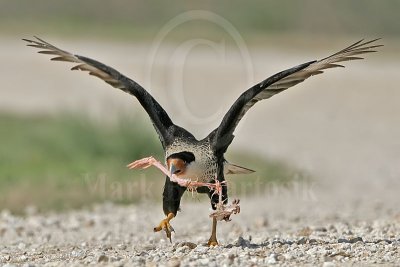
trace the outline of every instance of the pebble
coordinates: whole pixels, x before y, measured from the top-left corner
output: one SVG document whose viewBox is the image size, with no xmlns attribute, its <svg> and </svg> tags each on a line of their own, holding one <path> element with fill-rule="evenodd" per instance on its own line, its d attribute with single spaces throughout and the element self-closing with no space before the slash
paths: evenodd
<svg viewBox="0 0 400 267">
<path fill-rule="evenodd" d="M 115 247 L 118 247 L 116 248 L 120 250 L 124 250 L 128 247 L 124 244 L 119 244 Z"/>
<path fill-rule="evenodd" d="M 0 259 L 1 262 L 9 261 L 11 259 L 10 255 L 3 255 L 5 256 L 1 256 Z"/>
<path fill-rule="evenodd" d="M 210 261 L 208 258 L 204 258 L 199 260 L 200 264 L 204 265 L 208 265 Z"/>
<path fill-rule="evenodd" d="M 20 255 L 22 256 L 17 257 L 16 261 L 17 259 L 17 262 L 24 262 L 29 258 L 25 255 Z"/>
<path fill-rule="evenodd" d="M 199 253 L 206 253 L 209 249 L 209 247 L 205 246 L 198 246 L 193 250 Z"/>
<path fill-rule="evenodd" d="M 194 243 L 190 242 L 183 242 L 178 245 L 180 246 L 186 246 L 190 249 L 194 249 L 198 246 Z"/>
<path fill-rule="evenodd" d="M 181 263 L 181 262 L 178 258 L 174 258 L 172 259 L 167 262 L 167 266 L 170 267 L 180 267 Z"/>
<path fill-rule="evenodd" d="M 297 241 L 297 244 L 306 244 L 308 240 L 307 238 L 303 237 Z"/>
<path fill-rule="evenodd" d="M 248 247 L 250 246 L 250 242 L 249 240 L 245 240 L 244 238 L 240 236 L 235 242 L 234 245 L 240 247 Z"/>
<path fill-rule="evenodd" d="M 276 264 L 277 262 L 277 255 L 275 254 L 271 254 L 267 259 L 266 263 L 269 264 Z"/>
<path fill-rule="evenodd" d="M 97 262 L 108 262 L 109 260 L 109 259 L 106 255 L 102 254 L 97 257 Z"/>
<path fill-rule="evenodd" d="M 335 263 L 331 262 L 324 262 L 322 266 L 323 267 L 335 267 L 336 266 Z"/>
<path fill-rule="evenodd" d="M 363 241 L 362 237 L 356 237 L 351 239 L 348 241 L 351 243 L 363 242 Z"/>
<path fill-rule="evenodd" d="M 181 253 L 189 251 L 191 249 L 187 246 L 181 246 L 183 247 L 178 247 L 176 250 L 177 253 Z"/>
</svg>

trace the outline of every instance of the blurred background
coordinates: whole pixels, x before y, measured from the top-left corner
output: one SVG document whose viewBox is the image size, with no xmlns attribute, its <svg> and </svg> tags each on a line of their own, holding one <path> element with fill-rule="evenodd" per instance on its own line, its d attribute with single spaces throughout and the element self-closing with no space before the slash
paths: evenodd
<svg viewBox="0 0 400 267">
<path fill-rule="evenodd" d="M 128 171 L 124 165 L 139 158 L 152 155 L 162 160 L 162 148 L 146 114 L 135 99 L 84 73 L 72 72 L 68 63 L 50 62 L 46 55 L 39 55 L 21 40 L 35 35 L 65 50 L 96 59 L 115 68 L 144 86 L 165 108 L 176 123 L 192 132 L 200 139 L 218 126 L 224 114 L 239 95 L 254 84 L 279 71 L 307 61 L 325 57 L 363 38 L 370 39 L 381 37 L 384 45 L 378 53 L 366 55 L 366 60 L 346 63 L 346 69 L 334 69 L 312 78 L 288 91 L 258 104 L 249 111 L 236 130 L 236 137 L 226 156 L 229 161 L 256 170 L 256 174 L 240 177 L 230 177 L 231 196 L 258 197 L 263 201 L 277 195 L 289 195 L 284 204 L 295 206 L 301 200 L 323 205 L 330 202 L 332 208 L 338 209 L 349 201 L 359 201 L 379 207 L 382 203 L 399 204 L 400 166 L 400 100 L 399 81 L 400 38 L 399 1 L 317 1 L 182 1 L 168 2 L 157 0 L 143 2 L 123 0 L 110 1 L 88 0 L 53 1 L 49 0 L 27 1 L 1 0 L 0 5 L 0 76 L 0 209 L 22 212 L 33 207 L 45 211 L 89 206 L 95 202 L 110 201 L 121 203 L 130 203 L 139 201 L 160 202 L 164 177 L 156 170 Z"/>
</svg>

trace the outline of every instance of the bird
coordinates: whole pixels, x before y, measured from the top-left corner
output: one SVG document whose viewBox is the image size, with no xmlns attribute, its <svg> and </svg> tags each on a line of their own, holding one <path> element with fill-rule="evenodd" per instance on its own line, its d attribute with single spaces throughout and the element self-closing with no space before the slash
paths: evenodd
<svg viewBox="0 0 400 267">
<path fill-rule="evenodd" d="M 147 113 L 157 133 L 164 151 L 166 168 L 174 177 L 187 179 L 204 183 L 219 182 L 222 188 L 220 194 L 215 194 L 215 188 L 199 187 L 196 192 L 204 193 L 209 196 L 212 209 L 216 210 L 220 200 L 224 205 L 228 203 L 228 190 L 224 175 L 231 174 L 251 174 L 253 170 L 230 163 L 225 159 L 224 155 L 234 139 L 234 132 L 239 123 L 247 112 L 258 102 L 271 97 L 297 85 L 310 77 L 322 73 L 329 68 L 345 67 L 340 62 L 363 59 L 360 55 L 378 51 L 375 49 L 384 45 L 377 43 L 380 38 L 366 41 L 362 39 L 331 55 L 318 60 L 312 60 L 277 73 L 265 79 L 246 90 L 241 94 L 225 114 L 220 124 L 203 139 L 199 140 L 190 132 L 174 123 L 166 111 L 149 92 L 136 82 L 112 68 L 96 60 L 62 50 L 38 37 L 23 39 L 29 46 L 40 49 L 38 53 L 54 56 L 51 60 L 71 62 L 75 64 L 70 70 L 88 71 L 90 75 L 96 76 L 112 86 L 121 90 L 135 97 Z M 172 227 L 170 221 L 178 215 L 181 199 L 187 188 L 166 176 L 163 192 L 163 211 L 166 217 L 154 228 L 155 232 L 165 230 L 167 237 L 171 238 Z M 207 243 L 210 247 L 219 244 L 216 233 L 217 225 L 217 219 L 213 217 L 211 235 Z"/>
</svg>

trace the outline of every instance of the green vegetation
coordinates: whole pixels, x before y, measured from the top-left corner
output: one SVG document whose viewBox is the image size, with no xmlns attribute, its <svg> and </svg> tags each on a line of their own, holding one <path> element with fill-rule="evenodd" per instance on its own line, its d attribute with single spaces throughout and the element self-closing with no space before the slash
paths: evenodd
<svg viewBox="0 0 400 267">
<path fill-rule="evenodd" d="M 154 130 L 150 128 L 150 123 L 139 118 L 122 118 L 116 122 L 99 123 L 77 115 L 60 115 L 55 117 L 43 116 L 22 117 L 16 115 L 0 114 L 0 138 L 1 142 L 0 157 L 0 209 L 6 208 L 18 212 L 22 211 L 26 206 L 33 205 L 42 210 L 76 208 L 91 204 L 95 202 L 108 200 L 125 203 L 135 202 L 143 199 L 161 201 L 161 194 L 165 178 L 155 169 L 149 169 L 145 171 L 129 170 L 125 167 L 127 163 L 146 156 L 153 155 L 159 159 L 163 159 L 161 147 Z M 297 172 L 278 162 L 266 161 L 254 156 L 235 153 L 227 156 L 233 162 L 242 164 L 258 171 L 254 174 L 244 177 L 229 177 L 233 193 L 241 195 L 252 192 L 260 186 L 260 182 L 266 185 L 271 182 L 285 183 L 290 181 Z"/>
<path fill-rule="evenodd" d="M 210 0 L 200 1 L 171 1 L 153 0 L 148 1 L 126 0 L 107 1 L 101 0 L 64 0 L 58 1 L 48 0 L 24 1 L 2 0 L 0 4 L 0 31 L 12 34 L 16 33 L 46 35 L 50 33 L 61 35 L 77 35 L 89 38 L 109 37 L 127 39 L 153 39 L 156 33 L 170 20 L 176 16 L 190 10 L 206 10 L 214 12 L 232 23 L 248 41 L 253 36 L 265 36 L 266 40 L 273 33 L 286 34 L 297 34 L 301 36 L 318 34 L 333 36 L 331 35 L 357 34 L 386 37 L 391 36 L 400 36 L 400 21 L 397 14 L 400 9 L 400 2 L 396 0 L 377 1 L 373 0 L 345 0 L 325 1 L 315 0 L 293 1 L 289 0 L 273 1 L 256 0 L 252 1 L 229 0 L 215 1 Z M 217 26 L 203 21 L 192 21 L 191 26 L 183 30 L 185 34 L 196 32 L 196 36 L 206 27 L 206 34 L 216 34 L 210 29 Z"/>
</svg>

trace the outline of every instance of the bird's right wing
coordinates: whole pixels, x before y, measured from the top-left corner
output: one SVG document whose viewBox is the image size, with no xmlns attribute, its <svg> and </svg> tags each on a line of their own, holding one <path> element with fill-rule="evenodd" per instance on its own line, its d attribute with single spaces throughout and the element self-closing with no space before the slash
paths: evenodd
<svg viewBox="0 0 400 267">
<path fill-rule="evenodd" d="M 240 121 L 250 108 L 259 101 L 269 98 L 292 87 L 301 82 L 314 75 L 321 74 L 326 69 L 345 66 L 336 63 L 352 60 L 363 59 L 358 55 L 375 52 L 374 48 L 382 46 L 381 44 L 372 44 L 379 39 L 374 40 L 366 41 L 361 40 L 332 55 L 319 60 L 311 61 L 280 72 L 255 85 L 240 95 L 225 115 L 219 127 L 212 132 L 209 136 L 212 140 L 214 150 L 224 153 L 234 137 L 233 132 Z"/>
<path fill-rule="evenodd" d="M 66 51 L 62 50 L 35 36 L 36 40 L 22 39 L 27 42 L 29 47 L 30 46 L 41 49 L 39 53 L 44 54 L 55 55 L 55 57 L 50 60 L 71 62 L 78 64 L 70 70 L 75 70 L 88 71 L 90 75 L 96 76 L 114 87 L 119 89 L 136 97 L 145 110 L 148 114 L 159 136 L 161 142 L 164 148 L 170 144 L 173 140 L 169 130 L 170 127 L 174 125 L 167 113 L 155 99 L 142 87 L 139 84 L 123 75 L 114 69 L 95 60 L 82 56 L 72 54 Z"/>
</svg>

